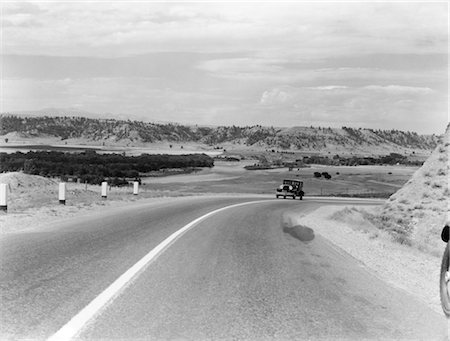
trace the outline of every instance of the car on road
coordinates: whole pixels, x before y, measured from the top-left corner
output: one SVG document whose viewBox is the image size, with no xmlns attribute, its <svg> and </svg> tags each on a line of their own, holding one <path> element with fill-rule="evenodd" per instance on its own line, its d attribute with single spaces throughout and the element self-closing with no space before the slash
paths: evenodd
<svg viewBox="0 0 450 341">
<path fill-rule="evenodd" d="M 286 179 L 284 181 L 283 179 L 283 184 L 279 186 L 276 190 L 276 198 L 277 198 L 281 197 L 285 199 L 288 197 L 292 197 L 292 199 L 296 199 L 297 196 L 300 200 L 302 200 L 304 195 L 303 186 L 303 182 L 298 180 L 294 180 Z"/>
</svg>

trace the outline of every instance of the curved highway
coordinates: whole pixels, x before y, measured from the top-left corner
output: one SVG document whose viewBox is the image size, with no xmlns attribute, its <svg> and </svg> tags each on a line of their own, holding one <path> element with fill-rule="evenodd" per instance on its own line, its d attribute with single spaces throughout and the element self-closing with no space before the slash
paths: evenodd
<svg viewBox="0 0 450 341">
<path fill-rule="evenodd" d="M 76 339 L 90 340 L 95 339 L 238 339 L 251 340 L 274 339 L 412 339 L 444 339 L 446 334 L 445 319 L 406 293 L 392 287 L 375 277 L 360 263 L 311 230 L 294 228 L 283 218 L 290 212 L 305 214 L 324 204 L 353 203 L 364 204 L 368 201 L 317 200 L 269 200 L 222 210 L 202 220 L 174 242 L 149 264 L 102 309 L 76 332 Z M 199 197 L 180 199 L 157 205 L 141 204 L 92 217 L 88 216 L 46 228 L 40 232 L 3 236 L 1 240 L 1 339 L 45 339 L 55 334 L 112 283 L 170 235 L 202 215 L 226 206 L 256 200 L 249 197 Z"/>
</svg>

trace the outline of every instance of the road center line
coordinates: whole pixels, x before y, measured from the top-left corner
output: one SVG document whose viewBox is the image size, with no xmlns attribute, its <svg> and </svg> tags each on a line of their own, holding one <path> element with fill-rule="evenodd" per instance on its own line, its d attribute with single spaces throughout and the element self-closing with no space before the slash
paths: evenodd
<svg viewBox="0 0 450 341">
<path fill-rule="evenodd" d="M 199 222 L 217 213 L 231 208 L 270 201 L 271 200 L 260 200 L 236 204 L 217 209 L 202 216 L 194 220 L 172 234 L 154 248 L 118 278 L 100 294 L 78 313 L 73 318 L 54 334 L 48 338 L 48 341 L 61 341 L 70 340 L 77 335 L 88 322 L 104 308 L 107 304 L 112 302 L 124 290 L 126 286 L 130 284 L 144 269 L 148 265 L 167 249 L 173 242 Z"/>
</svg>

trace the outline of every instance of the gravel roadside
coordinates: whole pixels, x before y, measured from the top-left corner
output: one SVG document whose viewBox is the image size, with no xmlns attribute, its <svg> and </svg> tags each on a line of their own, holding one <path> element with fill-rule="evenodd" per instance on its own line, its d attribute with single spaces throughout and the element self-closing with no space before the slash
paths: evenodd
<svg viewBox="0 0 450 341">
<path fill-rule="evenodd" d="M 360 215 L 353 213 L 345 217 L 346 213 L 342 206 L 324 206 L 305 216 L 298 216 L 292 217 L 298 225 L 308 226 L 327 239 L 333 244 L 346 252 L 372 270 L 374 274 L 389 284 L 408 292 L 424 302 L 436 311 L 442 313 L 440 305 L 439 288 L 440 257 L 425 253 L 413 248 L 393 242 L 388 234 L 378 229 Z M 366 210 L 377 210 L 373 207 L 365 207 Z M 444 250 L 445 244 L 442 242 L 442 253 Z M 341 215 L 340 219 L 335 219 L 336 215 Z"/>
</svg>

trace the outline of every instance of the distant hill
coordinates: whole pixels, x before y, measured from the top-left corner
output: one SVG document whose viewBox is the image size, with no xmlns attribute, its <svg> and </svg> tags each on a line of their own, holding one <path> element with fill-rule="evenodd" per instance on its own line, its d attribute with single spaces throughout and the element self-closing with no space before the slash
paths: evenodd
<svg viewBox="0 0 450 341">
<path fill-rule="evenodd" d="M 193 142 L 211 146 L 224 145 L 232 145 L 236 147 L 251 147 L 263 149 L 293 150 L 341 153 L 347 151 L 363 154 L 385 154 L 391 152 L 431 151 L 437 144 L 438 136 L 432 135 L 420 135 L 414 132 L 406 132 L 395 130 L 356 129 L 347 127 L 337 128 L 311 127 L 300 127 L 284 128 L 264 127 L 259 125 L 242 127 L 233 126 L 206 127 L 175 124 L 148 123 L 139 121 L 108 119 L 98 119 L 75 116 L 29 116 L 2 114 L 0 118 L 0 135 L 20 136 L 24 138 L 43 137 L 54 137 L 62 140 L 79 139 L 84 139 L 88 141 L 109 141 L 121 143 L 136 144 L 159 142 Z"/>
</svg>

